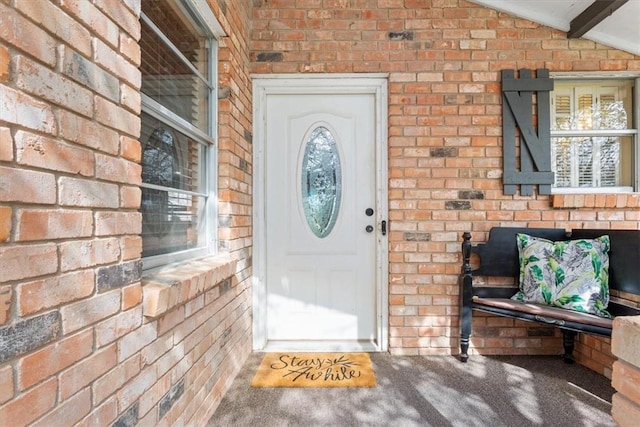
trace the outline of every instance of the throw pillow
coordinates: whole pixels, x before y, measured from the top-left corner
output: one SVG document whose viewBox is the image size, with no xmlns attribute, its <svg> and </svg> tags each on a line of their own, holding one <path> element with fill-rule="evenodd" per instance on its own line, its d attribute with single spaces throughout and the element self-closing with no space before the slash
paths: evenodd
<svg viewBox="0 0 640 427">
<path fill-rule="evenodd" d="M 518 233 L 517 238 L 520 265 L 519 292 L 511 299 L 527 302 L 541 303 L 610 318 L 612 316 L 606 311 L 609 301 L 609 290 L 608 279 L 609 259 L 608 254 L 610 246 L 609 236 L 605 235 L 594 239 L 583 239 L 553 242 L 546 239 Z"/>
</svg>

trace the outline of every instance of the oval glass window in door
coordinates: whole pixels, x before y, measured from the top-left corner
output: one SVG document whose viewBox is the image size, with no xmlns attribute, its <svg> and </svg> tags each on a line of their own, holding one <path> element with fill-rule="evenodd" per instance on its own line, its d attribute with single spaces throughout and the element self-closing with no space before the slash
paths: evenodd
<svg viewBox="0 0 640 427">
<path fill-rule="evenodd" d="M 301 181 L 303 210 L 308 224 L 314 234 L 321 239 L 328 236 L 335 224 L 339 212 L 341 195 L 341 165 L 335 139 L 330 130 L 323 126 L 318 126 L 311 133 L 306 143 L 302 165 L 302 172 Z"/>
</svg>

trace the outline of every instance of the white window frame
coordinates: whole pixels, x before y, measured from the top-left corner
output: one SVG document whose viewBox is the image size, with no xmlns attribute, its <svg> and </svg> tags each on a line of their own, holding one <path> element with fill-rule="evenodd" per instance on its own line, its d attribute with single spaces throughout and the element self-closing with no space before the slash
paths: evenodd
<svg viewBox="0 0 640 427">
<path fill-rule="evenodd" d="M 634 157 L 632 160 L 633 186 L 607 187 L 552 187 L 552 194 L 587 194 L 610 193 L 627 193 L 640 191 L 640 139 L 639 135 L 640 129 L 640 72 L 618 72 L 614 73 L 600 72 L 587 72 L 571 73 L 559 72 L 550 74 L 555 81 L 569 80 L 578 84 L 580 80 L 596 80 L 602 82 L 609 80 L 634 80 L 633 107 L 631 121 L 632 129 L 612 131 L 590 130 L 581 131 L 575 130 L 568 131 L 551 129 L 551 138 L 579 136 L 627 136 L 632 138 L 632 148 Z M 555 115 L 554 105 L 551 105 L 551 113 Z M 555 97 L 551 96 L 552 103 Z"/>
<path fill-rule="evenodd" d="M 218 157 L 217 153 L 218 145 L 218 74 L 217 70 L 218 58 L 218 38 L 226 36 L 224 32 L 205 0 L 167 0 L 174 1 L 182 13 L 190 20 L 192 25 L 208 43 L 209 54 L 208 63 L 208 75 L 203 77 L 209 82 L 208 105 L 208 123 L 207 132 L 202 131 L 147 95 L 141 92 L 142 111 L 147 114 L 166 123 L 194 140 L 208 143 L 202 161 L 204 165 L 204 186 L 202 190 L 205 196 L 205 212 L 198 227 L 203 227 L 203 237 L 205 244 L 197 248 L 146 257 L 142 259 L 144 272 L 153 272 L 176 263 L 214 254 L 218 249 L 217 226 L 217 207 Z M 141 20 L 151 27 L 156 27 L 145 14 L 141 12 Z M 163 33 L 156 31 L 158 36 L 168 41 Z M 180 51 L 174 51 L 178 55 L 182 57 Z M 148 186 L 143 183 L 142 187 Z M 186 63 L 190 65 L 188 59 Z"/>
</svg>

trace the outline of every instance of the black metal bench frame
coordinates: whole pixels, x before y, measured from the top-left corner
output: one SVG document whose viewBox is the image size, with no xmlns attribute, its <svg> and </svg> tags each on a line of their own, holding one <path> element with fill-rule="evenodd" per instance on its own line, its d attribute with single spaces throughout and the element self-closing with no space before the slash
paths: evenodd
<svg viewBox="0 0 640 427">
<path fill-rule="evenodd" d="M 463 261 L 459 280 L 460 290 L 460 360 L 465 363 L 468 359 L 468 351 L 472 329 L 472 314 L 474 310 L 501 316 L 539 323 L 561 329 L 563 337 L 564 361 L 572 364 L 575 338 L 579 332 L 611 338 L 611 328 L 592 324 L 586 320 L 591 315 L 584 315 L 584 321 L 579 317 L 583 314 L 572 312 L 572 320 L 550 315 L 540 315 L 498 307 L 484 303 L 488 300 L 509 298 L 518 291 L 519 263 L 516 234 L 523 233 L 555 241 L 586 238 L 595 238 L 602 235 L 609 235 L 611 243 L 609 255 L 609 286 L 611 290 L 640 295 L 640 230 L 575 229 L 568 232 L 563 229 L 545 228 L 495 227 L 490 230 L 488 242 L 473 245 L 470 232 L 463 233 L 462 253 Z M 611 300 L 607 309 L 612 316 L 640 315 L 640 308 Z M 514 286 L 476 286 L 473 278 L 478 276 L 489 277 L 514 278 Z M 472 269 L 471 262 L 472 253 L 478 255 L 480 264 L 477 268 Z M 564 312 L 569 311 L 564 309 L 555 309 Z"/>
</svg>

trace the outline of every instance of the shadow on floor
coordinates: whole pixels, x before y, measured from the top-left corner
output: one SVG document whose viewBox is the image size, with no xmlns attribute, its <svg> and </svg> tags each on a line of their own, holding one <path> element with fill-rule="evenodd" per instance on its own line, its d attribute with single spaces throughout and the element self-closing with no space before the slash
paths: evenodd
<svg viewBox="0 0 640 427">
<path fill-rule="evenodd" d="M 558 357 L 536 356 L 499 356 L 494 357 L 472 356 L 466 365 L 454 357 L 403 357 L 380 353 L 371 353 L 377 384 L 376 388 L 252 388 L 249 384 L 264 354 L 254 353 L 250 357 L 208 423 L 208 427 L 225 426 L 251 426 L 255 427 L 290 426 L 436 426 L 440 427 L 455 426 L 512 426 L 595 427 L 616 425 L 610 415 L 613 390 L 607 378 L 578 365 L 566 365 Z"/>
</svg>

